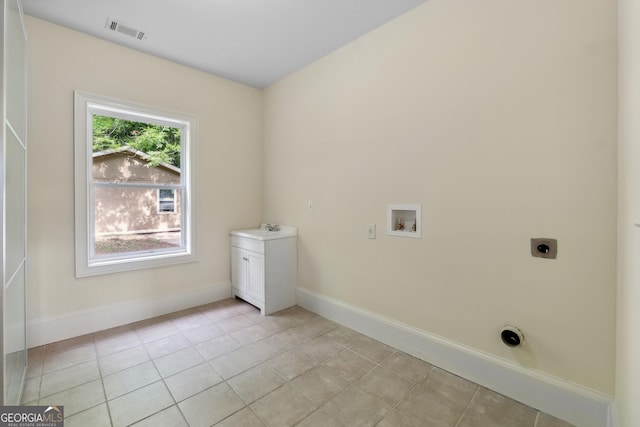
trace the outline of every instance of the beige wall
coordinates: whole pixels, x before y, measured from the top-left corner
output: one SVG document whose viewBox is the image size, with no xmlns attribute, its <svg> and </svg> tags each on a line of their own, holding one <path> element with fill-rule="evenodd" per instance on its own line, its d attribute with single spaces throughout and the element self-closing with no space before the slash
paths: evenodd
<svg viewBox="0 0 640 427">
<path fill-rule="evenodd" d="M 162 298 L 216 284 L 228 284 L 230 279 L 229 242 L 228 232 L 232 229 L 257 225 L 261 220 L 262 96 L 260 91 L 62 28 L 28 16 L 26 21 L 29 38 L 29 157 L 28 162 L 29 320 L 60 316 L 79 311 L 89 311 L 96 307 L 147 299 Z M 199 125 L 198 157 L 199 166 L 196 181 L 199 262 L 155 269 L 78 279 L 74 276 L 73 90 L 115 98 L 198 116 Z"/>
<path fill-rule="evenodd" d="M 614 391 L 616 244 L 616 4 L 607 0 L 517 2 L 502 0 L 432 0 L 265 90 L 264 220 L 299 226 L 299 286 L 514 362 L 608 394 Z M 386 206 L 393 203 L 422 204 L 422 239 L 385 236 Z M 558 238 L 558 259 L 551 261 L 530 257 L 529 239 L 533 237 Z M 514 351 L 499 341 L 499 330 L 507 322 L 522 328 L 527 345 Z M 367 240 L 366 224 L 377 224 L 377 240 Z M 314 213 L 307 213 L 307 200 L 314 200 Z"/>
<path fill-rule="evenodd" d="M 637 424 L 640 419 L 640 363 L 640 290 L 640 263 L 638 259 L 640 244 L 640 230 L 633 225 L 640 222 L 640 119 L 640 83 L 638 79 L 640 72 L 640 4 L 635 0 L 619 0 L 619 52 L 620 58 L 619 81 L 619 161 L 618 268 L 618 283 L 616 401 L 620 426 L 632 426 Z"/>
</svg>

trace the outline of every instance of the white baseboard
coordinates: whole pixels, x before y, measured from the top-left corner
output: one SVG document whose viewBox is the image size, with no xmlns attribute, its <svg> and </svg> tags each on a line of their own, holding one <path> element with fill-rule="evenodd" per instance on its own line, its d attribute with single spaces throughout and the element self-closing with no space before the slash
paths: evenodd
<svg viewBox="0 0 640 427">
<path fill-rule="evenodd" d="M 525 368 L 511 362 L 395 321 L 376 314 L 312 292 L 303 288 L 297 288 L 297 303 L 304 308 L 394 347 L 425 361 L 527 405 L 581 427 L 613 427 L 612 404 L 612 397 L 572 383 L 542 372 Z"/>
<path fill-rule="evenodd" d="M 608 427 L 618 427 L 619 425 L 617 410 L 616 400 L 614 399 L 611 404 L 610 407 L 609 418 L 609 422 Z"/>
<path fill-rule="evenodd" d="M 27 321 L 27 347 L 30 348 L 111 328 L 197 306 L 225 299 L 231 297 L 231 286 L 229 282 L 214 284 L 161 297 L 130 301 L 83 310 L 31 320 Z"/>
</svg>

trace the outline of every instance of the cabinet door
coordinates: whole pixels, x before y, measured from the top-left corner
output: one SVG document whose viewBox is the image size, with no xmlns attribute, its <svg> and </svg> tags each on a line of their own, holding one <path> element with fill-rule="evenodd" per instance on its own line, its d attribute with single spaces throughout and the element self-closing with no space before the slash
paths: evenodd
<svg viewBox="0 0 640 427">
<path fill-rule="evenodd" d="M 232 276 L 232 286 L 242 291 L 246 291 L 246 268 L 247 270 L 246 261 L 245 250 L 239 248 L 234 246 L 231 250 Z"/>
<path fill-rule="evenodd" d="M 265 276 L 264 255 L 254 252 L 248 251 L 244 254 L 248 260 L 247 284 L 247 292 L 253 297 L 262 302 L 264 302 L 265 288 Z"/>
</svg>

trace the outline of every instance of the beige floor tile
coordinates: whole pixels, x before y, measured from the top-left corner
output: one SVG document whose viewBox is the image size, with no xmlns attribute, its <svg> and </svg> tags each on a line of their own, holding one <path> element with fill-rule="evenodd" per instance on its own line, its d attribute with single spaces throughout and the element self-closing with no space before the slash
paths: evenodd
<svg viewBox="0 0 640 427">
<path fill-rule="evenodd" d="M 223 382 L 183 401 L 178 404 L 181 410 L 188 422 L 190 427 L 208 427 L 215 424 L 246 406 L 242 400 L 227 384 Z"/>
<path fill-rule="evenodd" d="M 326 412 L 331 413 L 333 417 L 340 420 L 344 425 L 353 426 L 375 426 L 387 413 L 392 408 L 381 400 L 363 391 L 356 387 L 350 387 L 337 395 L 322 407 Z"/>
<path fill-rule="evenodd" d="M 123 329 L 120 333 L 106 334 L 96 334 L 95 343 L 97 355 L 101 357 L 116 353 L 125 350 L 142 345 L 142 341 L 136 332 L 130 327 L 127 329 Z"/>
<path fill-rule="evenodd" d="M 350 345 L 356 341 L 364 336 L 359 333 L 345 327 L 339 325 L 335 328 L 329 331 L 324 334 L 325 336 L 346 347 Z"/>
<path fill-rule="evenodd" d="M 276 336 L 270 336 L 253 343 L 245 347 L 262 360 L 268 360 L 293 348 L 293 345 L 281 338 Z"/>
<path fill-rule="evenodd" d="M 66 347 L 60 347 L 53 350 L 45 346 L 45 352 L 43 368 L 43 373 L 48 373 L 57 370 L 66 368 L 86 361 L 95 360 L 97 356 L 93 340 L 82 344 Z"/>
<path fill-rule="evenodd" d="M 134 324 L 126 324 L 124 325 L 118 326 L 111 328 L 102 330 L 94 333 L 94 340 L 96 343 L 100 341 L 114 337 L 124 336 L 129 333 L 134 332 L 135 334 L 135 329 Z"/>
<path fill-rule="evenodd" d="M 509 427 L 513 426 L 526 427 L 534 427 L 537 415 L 537 411 L 516 401 L 494 392 L 481 387 L 475 396 L 466 412 L 458 424 L 459 427 Z"/>
<path fill-rule="evenodd" d="M 39 405 L 56 406 L 64 406 L 64 413 L 66 417 L 76 414 L 106 401 L 100 379 L 89 382 L 40 399 Z"/>
<path fill-rule="evenodd" d="M 258 399 L 276 389 L 286 382 L 286 381 L 271 368 L 263 364 L 260 364 L 226 381 L 242 399 L 248 404 L 252 403 Z"/>
<path fill-rule="evenodd" d="M 535 427 L 573 427 L 573 425 L 545 413 L 539 412 L 537 420 Z"/>
<path fill-rule="evenodd" d="M 234 299 L 231 304 L 236 310 L 239 314 L 258 313 L 260 313 L 260 309 L 242 300 L 238 299 Z"/>
<path fill-rule="evenodd" d="M 223 335 L 197 344 L 195 347 L 205 359 L 210 360 L 221 356 L 240 348 L 242 346 L 234 339 L 228 335 Z"/>
<path fill-rule="evenodd" d="M 266 363 L 273 368 L 286 379 L 290 381 L 303 373 L 316 366 L 316 362 L 312 359 L 304 352 L 298 349 L 294 349 L 292 350 L 270 359 Z"/>
<path fill-rule="evenodd" d="M 98 364 L 96 360 L 92 360 L 47 374 L 43 375 L 40 390 L 40 398 L 45 397 L 74 387 L 94 380 L 100 378 L 100 373 L 98 368 Z"/>
<path fill-rule="evenodd" d="M 253 307 L 253 310 L 241 313 L 242 314 L 246 316 L 250 319 L 255 323 L 260 323 L 265 322 L 263 321 L 269 317 L 261 314 L 259 309 Z"/>
<path fill-rule="evenodd" d="M 171 318 L 175 326 L 182 331 L 194 328 L 208 325 L 212 323 L 212 321 L 202 314 L 196 307 L 192 309 L 184 310 L 171 315 Z"/>
<path fill-rule="evenodd" d="M 132 425 L 132 427 L 189 427 L 186 421 L 176 405 L 175 405 L 154 414 Z"/>
<path fill-rule="evenodd" d="M 369 337 L 363 336 L 349 346 L 349 349 L 370 360 L 376 363 L 380 363 L 395 352 L 395 349 Z"/>
<path fill-rule="evenodd" d="M 24 403 L 33 402 L 37 402 L 39 397 L 41 377 L 36 377 L 34 378 L 26 379 L 25 382 L 22 395 L 22 402 Z"/>
<path fill-rule="evenodd" d="M 272 315 L 274 316 L 264 316 L 263 321 L 259 323 L 264 327 L 271 332 L 269 333 L 275 334 L 296 326 L 298 325 L 298 322 L 290 318 L 282 316 Z"/>
<path fill-rule="evenodd" d="M 180 333 L 178 334 L 172 335 L 158 340 L 147 343 L 144 346 L 151 358 L 158 358 L 175 352 L 186 348 L 191 347 L 191 343 Z"/>
<path fill-rule="evenodd" d="M 216 323 L 216 325 L 227 333 L 231 333 L 231 332 L 251 326 L 255 324 L 250 318 L 242 314 L 238 314 L 238 315 L 221 320 Z"/>
<path fill-rule="evenodd" d="M 315 331 L 321 335 L 325 333 L 338 327 L 338 324 L 328 319 L 319 316 L 304 322 L 305 326 Z"/>
<path fill-rule="evenodd" d="M 160 376 L 152 361 L 148 361 L 143 363 L 107 376 L 103 376 L 103 383 L 107 399 L 110 400 L 160 380 Z"/>
<path fill-rule="evenodd" d="M 320 316 L 299 306 L 293 306 L 279 312 L 278 314 L 283 316 L 285 315 L 290 318 L 300 323 L 304 323 L 311 320 L 319 318 Z"/>
<path fill-rule="evenodd" d="M 158 370 L 163 378 L 173 375 L 179 372 L 202 363 L 206 361 L 199 352 L 193 347 L 189 347 L 153 360 Z"/>
<path fill-rule="evenodd" d="M 460 392 L 458 397 L 450 390 L 446 392 L 442 392 L 436 387 L 427 387 L 423 385 L 418 385 L 398 403 L 395 409 L 403 415 L 410 418 L 424 426 L 436 426 L 440 427 L 455 426 L 467 407 L 473 395 L 468 396 L 466 390 Z M 475 386 L 476 391 L 479 387 Z"/>
<path fill-rule="evenodd" d="M 377 427 L 440 427 L 439 423 L 430 423 L 424 424 L 424 421 L 419 421 L 404 415 L 395 410 L 391 410 L 377 425 Z"/>
<path fill-rule="evenodd" d="M 345 425 L 339 421 L 335 419 L 328 413 L 321 408 L 315 411 L 302 420 L 300 423 L 295 426 L 299 427 L 345 427 Z"/>
<path fill-rule="evenodd" d="M 299 348 L 303 351 L 316 362 L 322 362 L 339 353 L 345 349 L 345 347 L 329 338 L 323 335 L 322 335 L 310 341 L 300 345 Z"/>
<path fill-rule="evenodd" d="M 245 348 L 240 348 L 210 361 L 211 364 L 223 378 L 228 379 L 245 371 L 261 363 L 261 360 L 254 355 L 250 351 Z"/>
<path fill-rule="evenodd" d="M 222 320 L 242 314 L 238 312 L 237 308 L 233 306 L 220 304 L 214 304 L 212 305 L 207 305 L 200 308 L 200 312 L 206 317 L 213 322 L 218 322 Z"/>
<path fill-rule="evenodd" d="M 183 336 L 188 339 L 191 344 L 196 344 L 204 342 L 213 338 L 225 335 L 225 331 L 214 324 L 212 322 L 211 324 L 205 325 L 182 331 Z"/>
<path fill-rule="evenodd" d="M 44 346 L 40 346 L 34 348 L 28 349 L 28 355 L 27 378 L 33 378 L 40 377 L 42 374 L 44 362 Z"/>
<path fill-rule="evenodd" d="M 285 427 L 292 426 L 304 418 L 316 408 L 315 404 L 303 395 L 298 392 L 293 386 L 286 384 L 260 399 L 252 404 L 251 408 L 267 425 L 272 426 Z"/>
<path fill-rule="evenodd" d="M 300 325 L 288 329 L 281 332 L 276 335 L 284 339 L 292 344 L 296 346 L 316 338 L 319 334 L 318 332 L 310 328 L 305 325 Z"/>
<path fill-rule="evenodd" d="M 99 358 L 99 364 L 102 375 L 109 375 L 150 360 L 147 352 L 143 346 L 139 346 L 128 349 L 103 357 Z"/>
<path fill-rule="evenodd" d="M 231 336 L 242 345 L 247 345 L 260 340 L 272 334 L 270 331 L 259 323 L 242 329 L 240 329 L 230 333 Z"/>
<path fill-rule="evenodd" d="M 433 366 L 425 362 L 407 354 L 401 351 L 397 351 L 382 362 L 381 365 L 402 376 L 414 382 L 420 382 L 426 378 Z"/>
<path fill-rule="evenodd" d="M 65 427 L 85 427 L 89 426 L 94 427 L 111 427 L 111 422 L 106 403 L 98 405 L 84 411 L 68 417 L 65 406 L 65 416 L 64 423 Z"/>
<path fill-rule="evenodd" d="M 351 384 L 346 380 L 338 375 L 325 366 L 318 366 L 299 376 L 291 382 L 294 388 L 318 405 L 327 401 L 348 387 Z"/>
<path fill-rule="evenodd" d="M 136 331 L 143 343 L 154 341 L 163 338 L 179 333 L 180 331 L 174 324 L 169 316 L 162 316 L 164 317 L 155 318 L 136 323 L 134 326 Z"/>
<path fill-rule="evenodd" d="M 188 369 L 165 379 L 166 384 L 176 401 L 179 402 L 187 398 L 205 390 L 221 382 L 222 378 L 209 363 L 205 362 L 201 364 Z"/>
<path fill-rule="evenodd" d="M 376 366 L 376 364 L 352 351 L 348 349 L 341 352 L 324 363 L 328 367 L 341 376 L 350 382 L 354 382 Z"/>
<path fill-rule="evenodd" d="M 81 336 L 75 337 L 68 339 L 51 343 L 45 345 L 45 353 L 53 353 L 64 352 L 85 347 L 90 346 L 94 344 L 94 334 L 87 334 Z"/>
<path fill-rule="evenodd" d="M 392 406 L 399 402 L 416 384 L 382 367 L 377 367 L 356 382 L 356 386 L 364 391 L 377 397 Z"/>
<path fill-rule="evenodd" d="M 265 425 L 252 410 L 248 406 L 232 415 L 215 425 L 215 427 L 265 427 Z"/>
<path fill-rule="evenodd" d="M 423 383 L 427 388 L 433 391 L 447 401 L 466 407 L 478 389 L 478 385 L 448 372 L 438 368 L 434 368 L 430 372 L 427 378 Z"/>
<path fill-rule="evenodd" d="M 169 392 L 162 381 L 157 382 L 149 385 L 109 401 L 108 403 L 114 427 L 126 426 L 143 419 L 173 405 L 174 402 Z"/>
</svg>

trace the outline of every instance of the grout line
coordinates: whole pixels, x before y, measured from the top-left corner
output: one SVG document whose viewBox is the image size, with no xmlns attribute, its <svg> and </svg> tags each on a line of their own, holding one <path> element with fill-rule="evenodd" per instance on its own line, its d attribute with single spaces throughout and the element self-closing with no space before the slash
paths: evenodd
<svg viewBox="0 0 640 427">
<path fill-rule="evenodd" d="M 95 343 L 95 333 L 93 339 L 94 345 L 94 349 L 96 353 L 96 363 L 97 365 L 104 398 L 104 402 L 107 412 L 109 422 L 113 427 L 113 421 L 112 417 L 109 403 L 104 382 L 104 378 L 101 366 L 99 361 L 97 347 Z"/>
<path fill-rule="evenodd" d="M 455 426 L 456 427 L 458 427 L 470 408 L 474 400 L 479 392 L 481 388 L 481 386 L 478 386 L 472 398 L 467 405 L 464 412 L 463 412 Z"/>
</svg>

